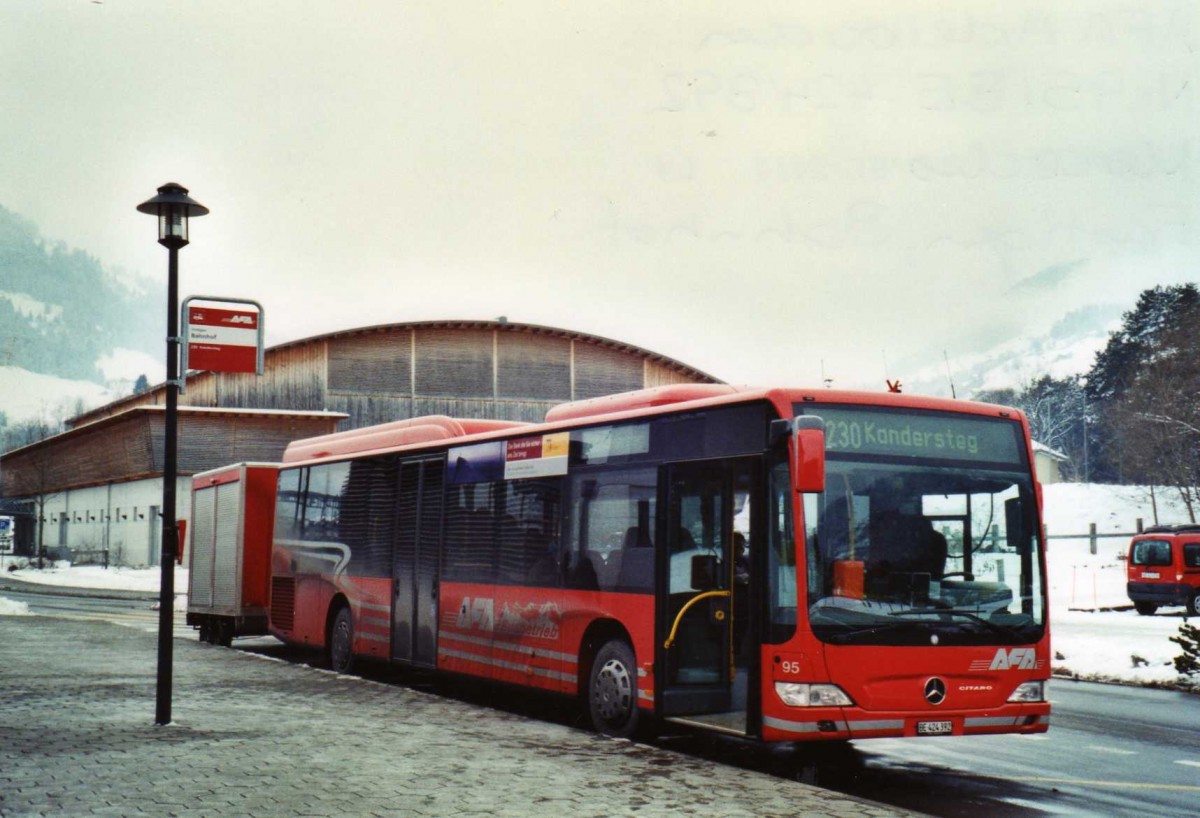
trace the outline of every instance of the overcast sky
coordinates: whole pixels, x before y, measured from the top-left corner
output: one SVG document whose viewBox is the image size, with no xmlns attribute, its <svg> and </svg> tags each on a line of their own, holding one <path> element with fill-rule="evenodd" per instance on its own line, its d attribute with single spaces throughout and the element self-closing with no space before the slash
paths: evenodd
<svg viewBox="0 0 1200 818">
<path fill-rule="evenodd" d="M 759 3 L 734 11 L 728 2 L 508 3 L 106 0 L 0 0 L 0 204 L 36 222 L 44 234 L 161 285 L 167 264 L 152 220 L 134 209 L 166 181 L 178 181 L 213 212 L 192 224 L 192 244 L 181 253 L 182 292 L 254 298 L 266 305 L 270 344 L 353 326 L 424 319 L 508 319 L 575 329 L 639 344 L 731 381 L 878 387 L 921 363 L 969 355 L 1009 337 L 1041 334 L 1074 306 L 1105 300 L 1130 306 L 1141 288 L 1197 279 L 1200 3 L 1087 2 Z"/>
</svg>

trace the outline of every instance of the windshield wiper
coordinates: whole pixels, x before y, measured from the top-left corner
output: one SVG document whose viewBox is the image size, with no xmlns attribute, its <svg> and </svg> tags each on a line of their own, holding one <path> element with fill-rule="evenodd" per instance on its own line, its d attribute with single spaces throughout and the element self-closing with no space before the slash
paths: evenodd
<svg viewBox="0 0 1200 818">
<path fill-rule="evenodd" d="M 913 639 L 920 638 L 924 639 L 926 631 L 915 626 L 920 623 L 912 622 L 884 622 L 871 625 L 852 626 L 845 623 L 838 623 L 844 630 L 829 634 L 829 641 L 838 644 L 855 644 L 863 640 L 872 639 L 890 634 L 901 633 L 909 634 Z"/>
<path fill-rule="evenodd" d="M 960 616 L 982 625 L 998 634 L 1006 636 L 1012 636 L 1014 632 L 1005 627 L 987 620 L 971 611 L 951 608 L 926 608 L 892 612 L 887 615 L 898 617 L 928 615 L 939 615 Z"/>
</svg>

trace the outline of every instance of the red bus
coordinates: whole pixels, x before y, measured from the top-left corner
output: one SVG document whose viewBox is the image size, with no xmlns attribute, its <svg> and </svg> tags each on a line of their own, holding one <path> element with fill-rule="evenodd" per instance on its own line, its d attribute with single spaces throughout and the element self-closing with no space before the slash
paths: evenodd
<svg viewBox="0 0 1200 818">
<path fill-rule="evenodd" d="M 1040 491 L 1033 472 L 1028 425 L 1020 411 L 982 404 L 891 394 L 677 385 L 561 405 L 540 424 L 422 418 L 294 442 L 279 467 L 270 562 L 269 632 L 288 643 L 321 647 L 336 671 L 348 671 L 359 656 L 578 696 L 599 732 L 623 737 L 656 719 L 772 742 L 933 735 L 1044 732 L 1048 727 L 1049 633 Z"/>
</svg>

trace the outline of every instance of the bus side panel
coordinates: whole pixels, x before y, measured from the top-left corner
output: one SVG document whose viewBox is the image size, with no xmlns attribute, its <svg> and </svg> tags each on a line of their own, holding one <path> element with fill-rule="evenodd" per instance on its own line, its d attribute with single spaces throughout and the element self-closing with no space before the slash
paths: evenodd
<svg viewBox="0 0 1200 818">
<path fill-rule="evenodd" d="M 587 591 L 565 591 L 562 621 L 563 651 L 578 663 L 576 678 L 568 681 L 563 688 L 564 692 L 572 693 L 586 690 L 591 667 L 586 666 L 585 643 L 589 628 L 602 620 L 615 623 L 629 635 L 638 670 L 638 690 L 639 706 L 645 709 L 654 709 L 655 679 L 653 672 L 655 655 L 654 634 L 654 595 Z"/>
<path fill-rule="evenodd" d="M 492 679 L 492 637 L 495 625 L 495 585 L 485 584 L 443 582 L 440 588 L 438 604 L 438 644 L 437 669 L 446 671 Z"/>
<path fill-rule="evenodd" d="M 328 613 L 335 591 L 332 585 L 322 575 L 306 574 L 297 574 L 294 579 L 295 584 L 294 601 L 294 626 L 286 640 L 312 646 L 324 647 L 326 643 L 326 630 Z"/>
<path fill-rule="evenodd" d="M 574 693 L 586 684 L 587 667 L 581 667 L 583 643 L 589 628 L 598 621 L 611 621 L 629 634 L 638 661 L 640 705 L 653 707 L 653 596 L 616 593 L 458 583 L 444 583 L 441 587 L 437 666 L 440 670 L 471 675 L 563 693 Z"/>
<path fill-rule="evenodd" d="M 355 654 L 386 660 L 391 658 L 392 636 L 392 613 L 391 603 L 393 583 L 391 579 L 370 577 L 340 577 L 336 584 L 338 590 L 350 603 L 354 617 L 354 643 L 353 650 Z"/>
</svg>

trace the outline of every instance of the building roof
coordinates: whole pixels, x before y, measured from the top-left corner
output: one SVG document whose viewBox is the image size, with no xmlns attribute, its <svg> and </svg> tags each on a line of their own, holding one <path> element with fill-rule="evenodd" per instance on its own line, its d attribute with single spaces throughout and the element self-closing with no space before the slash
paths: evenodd
<svg viewBox="0 0 1200 818">
<path fill-rule="evenodd" d="M 680 373 L 691 380 L 710 383 L 722 383 L 719 379 L 673 358 L 624 342 L 573 330 L 507 321 L 441 320 L 380 324 L 335 331 L 290 341 L 270 347 L 265 352 L 267 359 L 276 354 L 299 347 L 336 339 L 399 331 L 460 329 L 465 330 L 490 330 L 548 336 L 586 343 L 617 351 L 640 356 L 652 363 Z M 66 424 L 71 427 L 79 427 L 118 411 L 124 405 L 144 402 L 147 392 L 121 398 L 70 418 Z M 165 382 L 150 387 L 149 393 L 165 390 Z M 195 375 L 206 370 L 190 370 Z"/>
<path fill-rule="evenodd" d="M 1061 452 L 1051 448 L 1035 440 L 1033 440 L 1032 445 L 1035 454 L 1040 453 L 1045 455 L 1058 462 L 1066 462 L 1070 460 L 1069 456 Z"/>
<path fill-rule="evenodd" d="M 126 422 L 136 414 L 165 413 L 166 407 L 162 405 L 146 405 L 135 407 L 113 415 L 101 418 L 95 422 L 70 428 L 60 433 L 0 454 L 0 460 L 6 459 L 41 448 L 56 445 L 69 438 L 86 433 L 91 434 L 104 427 Z M 199 407 L 177 406 L 177 414 L 181 417 L 185 416 L 256 417 L 264 417 L 282 419 L 344 419 L 347 415 L 341 412 Z"/>
</svg>

